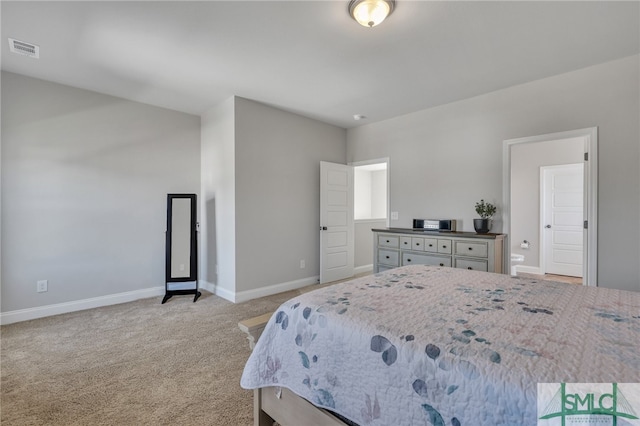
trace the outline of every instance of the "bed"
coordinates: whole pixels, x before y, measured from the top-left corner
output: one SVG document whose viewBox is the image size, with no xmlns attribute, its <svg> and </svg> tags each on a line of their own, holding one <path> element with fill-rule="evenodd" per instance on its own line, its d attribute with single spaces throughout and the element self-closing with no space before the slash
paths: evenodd
<svg viewBox="0 0 640 426">
<path fill-rule="evenodd" d="M 537 417 L 537 383 L 640 382 L 640 293 L 512 277 L 505 275 L 449 268 L 411 265 L 323 288 L 290 299 L 271 315 L 240 325 L 255 338 L 263 331 L 245 367 L 241 380 L 241 387 L 254 390 L 255 424 L 270 424 L 274 419 L 281 424 L 436 425 L 535 425 Z"/>
</svg>

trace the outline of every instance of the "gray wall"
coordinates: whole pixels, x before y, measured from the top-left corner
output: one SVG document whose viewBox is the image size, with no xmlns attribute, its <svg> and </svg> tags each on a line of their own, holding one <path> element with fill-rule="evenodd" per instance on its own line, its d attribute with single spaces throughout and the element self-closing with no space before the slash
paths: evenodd
<svg viewBox="0 0 640 426">
<path fill-rule="evenodd" d="M 235 209 L 235 98 L 231 97 L 221 104 L 211 109 L 202 115 L 201 146 L 202 196 L 200 233 L 200 276 L 204 283 L 214 287 L 209 289 L 228 299 L 233 299 L 236 279 L 235 249 L 236 245 L 235 226 L 236 222 Z"/>
<path fill-rule="evenodd" d="M 597 126 L 599 130 L 599 233 L 598 286 L 640 291 L 640 183 L 639 80 L 639 56 L 634 56 L 572 72 L 380 122 L 349 129 L 347 139 L 347 161 L 352 162 L 373 158 L 390 157 L 390 211 L 399 211 L 399 220 L 390 221 L 390 226 L 409 227 L 413 217 L 438 217 L 459 219 L 461 230 L 473 231 L 474 203 L 482 198 L 500 206 L 502 198 L 502 147 L 505 140 Z M 502 231 L 502 223 L 498 220 L 494 225 L 493 232 Z"/>
<path fill-rule="evenodd" d="M 319 274 L 319 258 L 320 160 L 346 164 L 346 130 L 242 98 L 235 98 L 235 105 L 236 271 L 236 292 L 240 292 L 316 276 Z M 300 269 L 300 260 L 305 260 L 306 268 Z"/>
<path fill-rule="evenodd" d="M 356 221 L 354 227 L 354 243 L 355 251 L 354 264 L 355 268 L 362 268 L 373 264 L 373 234 L 371 230 L 375 228 L 387 228 L 387 219 L 381 220 L 368 220 Z"/>
<path fill-rule="evenodd" d="M 510 241 L 511 253 L 525 255 L 525 260 L 521 265 L 540 268 L 540 167 L 545 166 L 582 163 L 585 150 L 583 138 L 574 138 L 561 141 L 552 141 L 523 144 L 516 144 L 511 147 L 511 235 Z M 520 248 L 520 244 L 524 239 L 531 243 L 529 249 Z"/>
<path fill-rule="evenodd" d="M 388 214 L 387 205 L 387 170 L 379 170 L 371 173 L 371 180 L 372 192 L 371 196 L 372 214 L 372 218 L 386 218 Z"/>
<path fill-rule="evenodd" d="M 155 107 L 2 71 L 2 312 L 10 311 L 157 287 L 164 285 L 164 232 L 166 228 L 166 194 L 173 192 L 199 193 L 200 183 L 200 117 Z M 36 294 L 36 280 L 49 280 L 49 292 Z"/>
<path fill-rule="evenodd" d="M 373 191 L 372 190 L 372 186 L 371 171 L 367 170 L 363 170 L 356 167 L 354 170 L 354 220 L 368 219 L 372 218 L 371 213 Z"/>
</svg>

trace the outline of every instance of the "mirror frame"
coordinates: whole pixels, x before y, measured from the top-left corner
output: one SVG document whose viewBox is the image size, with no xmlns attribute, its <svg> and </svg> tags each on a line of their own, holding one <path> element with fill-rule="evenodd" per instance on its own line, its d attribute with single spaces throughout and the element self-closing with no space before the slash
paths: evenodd
<svg viewBox="0 0 640 426">
<path fill-rule="evenodd" d="M 165 303 L 171 296 L 181 294 L 195 294 L 194 303 L 200 295 L 198 288 L 198 265 L 197 234 L 198 223 L 197 222 L 197 203 L 196 194 L 175 194 L 167 194 L 167 213 L 165 257 L 165 287 L 166 293 L 162 303 Z M 189 276 L 181 277 L 172 277 L 171 272 L 171 263 L 172 231 L 173 201 L 176 199 L 190 199 L 190 243 Z M 195 281 L 194 289 L 181 289 L 173 290 L 169 289 L 169 283 L 184 282 L 190 282 Z"/>
</svg>

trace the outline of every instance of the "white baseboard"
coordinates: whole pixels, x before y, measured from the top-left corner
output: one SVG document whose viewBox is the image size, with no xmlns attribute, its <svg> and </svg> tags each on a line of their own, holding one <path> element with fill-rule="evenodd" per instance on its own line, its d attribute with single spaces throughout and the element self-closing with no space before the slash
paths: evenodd
<svg viewBox="0 0 640 426">
<path fill-rule="evenodd" d="M 373 264 L 368 264 L 370 265 L 365 265 L 357 267 L 354 268 L 354 273 L 357 275 L 363 273 L 372 272 L 373 270 Z"/>
<path fill-rule="evenodd" d="M 237 292 L 233 292 L 223 288 L 219 287 L 214 284 L 203 280 L 199 281 L 199 287 L 208 291 L 216 295 L 234 303 L 241 303 L 250 300 L 300 288 L 319 283 L 319 276 L 313 276 L 301 279 L 272 285 L 256 289 Z M 369 264 L 354 268 L 354 274 L 356 275 L 373 271 L 373 264 Z"/>
<path fill-rule="evenodd" d="M 310 285 L 319 283 L 319 276 L 313 276 L 301 279 L 272 285 L 256 289 L 237 292 L 233 292 L 209 282 L 201 280 L 199 283 L 199 287 L 227 300 L 236 303 L 241 303 L 246 301 L 287 291 L 294 290 Z M 354 274 L 359 274 L 373 271 L 373 264 L 369 264 L 354 268 Z"/>
<path fill-rule="evenodd" d="M 200 281 L 200 287 L 218 296 L 235 303 L 241 303 L 250 300 L 283 292 L 298 289 L 310 285 L 318 283 L 319 276 L 314 276 L 301 279 L 272 285 L 256 289 L 237 292 L 233 292 L 215 285 L 215 284 L 205 281 Z"/>
<path fill-rule="evenodd" d="M 233 292 L 224 288 L 220 287 L 213 283 L 203 280 L 199 280 L 199 288 L 203 289 L 224 299 L 229 301 L 234 302 L 235 296 L 235 292 Z"/>
<path fill-rule="evenodd" d="M 319 283 L 319 276 L 314 276 L 301 279 L 273 285 L 251 290 L 247 290 L 235 293 L 235 303 L 241 303 L 250 300 L 283 292 L 298 289 L 310 285 Z"/>
<path fill-rule="evenodd" d="M 516 272 L 528 273 L 531 274 L 542 275 L 541 271 L 539 267 L 535 267 L 523 265 L 517 265 L 515 266 Z"/>
<path fill-rule="evenodd" d="M 0 324 L 4 325 L 24 321 L 83 310 L 134 301 L 136 300 L 164 295 L 165 291 L 165 286 L 158 286 L 145 289 L 126 292 L 86 299 L 56 304 L 5 312 L 0 313 Z"/>
</svg>

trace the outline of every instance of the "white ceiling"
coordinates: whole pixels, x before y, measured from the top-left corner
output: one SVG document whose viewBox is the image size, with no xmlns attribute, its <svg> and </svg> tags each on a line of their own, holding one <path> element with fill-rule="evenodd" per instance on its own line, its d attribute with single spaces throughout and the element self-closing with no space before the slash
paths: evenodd
<svg viewBox="0 0 640 426">
<path fill-rule="evenodd" d="M 372 29 L 359 26 L 347 13 L 348 1 L 223 1 L 61 2 L 1 1 L 2 69 L 9 71 L 199 115 L 234 94 L 347 128 L 385 119 L 639 53 L 640 2 L 636 1 L 541 2 L 425 1 L 398 0 L 394 13 L 382 24 Z M 40 45 L 40 60 L 9 53 L 7 37 Z M 365 114 L 367 119 L 354 121 L 353 114 Z"/>
</svg>

